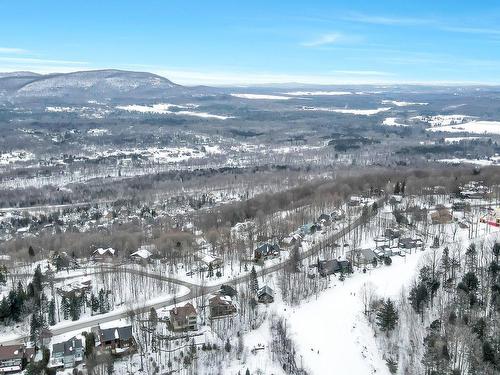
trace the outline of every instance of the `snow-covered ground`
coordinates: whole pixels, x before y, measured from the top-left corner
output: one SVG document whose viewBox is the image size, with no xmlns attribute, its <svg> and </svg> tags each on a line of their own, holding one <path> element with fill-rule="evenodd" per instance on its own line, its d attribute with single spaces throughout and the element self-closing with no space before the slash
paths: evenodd
<svg viewBox="0 0 500 375">
<path fill-rule="evenodd" d="M 291 99 L 291 97 L 279 95 L 259 94 L 255 94 L 235 93 L 231 93 L 230 95 L 234 97 L 245 99 L 256 100 L 286 100 Z"/>
<path fill-rule="evenodd" d="M 387 104 L 396 106 L 400 107 L 409 106 L 421 105 L 419 106 L 428 105 L 428 103 L 422 102 L 408 102 L 404 101 L 388 100 L 382 100 L 381 104 Z"/>
<path fill-rule="evenodd" d="M 234 117 L 230 116 L 211 114 L 210 113 L 193 111 L 192 109 L 198 108 L 198 106 L 193 104 L 178 105 L 174 104 L 164 103 L 158 103 L 151 106 L 143 105 L 137 105 L 117 106 L 116 109 L 123 110 L 129 112 L 147 113 L 158 114 L 166 114 L 181 115 L 199 117 L 211 119 L 225 120 Z M 171 109 L 176 109 L 175 111 Z"/>
<path fill-rule="evenodd" d="M 500 135 L 500 121 L 471 121 L 469 122 L 463 123 L 455 125 L 435 126 L 426 130 L 434 132 L 446 132 L 457 133 L 464 132 L 478 134 L 495 134 Z"/>
<path fill-rule="evenodd" d="M 395 117 L 389 117 L 385 119 L 384 120 L 382 124 L 382 125 L 389 126 L 406 127 L 410 125 L 403 124 L 396 121 L 399 120 Z"/>
<path fill-rule="evenodd" d="M 393 257 L 393 262 L 391 266 L 380 266 L 364 274 L 358 271 L 342 282 L 335 279 L 331 282 L 331 286 L 328 290 L 321 293 L 317 299 L 308 302 L 296 308 L 289 308 L 282 313 L 287 317 L 298 348 L 298 354 L 303 360 L 311 374 L 329 374 L 332 369 L 332 364 L 335 364 L 335 372 L 341 374 L 389 374 L 386 364 L 379 353 L 373 332 L 362 312 L 363 308 L 359 292 L 364 283 L 371 283 L 380 297 L 397 297 L 402 287 L 409 284 L 413 279 L 419 263 L 425 252 L 418 252 L 404 257 Z"/>
<path fill-rule="evenodd" d="M 283 93 L 286 95 L 295 96 L 338 96 L 347 95 L 351 95 L 354 93 L 347 91 L 296 91 L 292 92 L 287 92 Z"/>
<path fill-rule="evenodd" d="M 384 107 L 373 109 L 358 109 L 338 108 L 316 107 L 307 106 L 303 106 L 300 110 L 307 111 L 314 111 L 333 112 L 345 114 L 361 115 L 368 116 L 373 115 L 390 110 L 392 107 Z"/>
<path fill-rule="evenodd" d="M 432 127 L 437 126 L 444 126 L 464 123 L 465 122 L 473 118 L 473 116 L 470 116 L 458 114 L 454 114 L 452 115 L 444 115 L 422 116 L 415 116 L 410 118 L 411 120 L 415 120 L 419 121 L 426 122 L 432 126 Z"/>
</svg>

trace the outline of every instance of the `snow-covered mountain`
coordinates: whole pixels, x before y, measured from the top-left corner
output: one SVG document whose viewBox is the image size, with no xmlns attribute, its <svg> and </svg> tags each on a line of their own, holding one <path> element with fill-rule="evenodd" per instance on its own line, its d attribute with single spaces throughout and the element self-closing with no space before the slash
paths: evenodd
<svg viewBox="0 0 500 375">
<path fill-rule="evenodd" d="M 151 73 L 114 70 L 97 70 L 93 71 L 84 71 L 61 74 L 38 75 L 30 72 L 17 72 L 5 74 L 0 74 L 0 91 L 12 100 L 35 99 L 60 99 L 64 101 L 70 101 L 77 102 L 81 100 L 90 100 L 140 98 L 157 98 L 181 94 L 187 91 L 185 87 L 178 85 L 163 77 Z"/>
</svg>

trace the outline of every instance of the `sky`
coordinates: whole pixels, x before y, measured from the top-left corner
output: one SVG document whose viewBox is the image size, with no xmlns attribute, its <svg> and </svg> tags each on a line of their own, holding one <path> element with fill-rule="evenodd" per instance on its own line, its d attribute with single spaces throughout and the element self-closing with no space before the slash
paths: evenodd
<svg viewBox="0 0 500 375">
<path fill-rule="evenodd" d="M 242 85 L 295 82 L 316 84 L 373 83 L 469 83 L 500 84 L 500 1 L 444 0 L 403 1 L 399 0 L 360 1 L 354 0 L 288 1 L 196 1 L 184 0 L 144 1 L 110 0 L 62 1 L 17 0 L 0 2 L 0 72 L 23 70 L 45 73 L 98 69 L 124 69 L 157 73 L 181 84 Z"/>
</svg>

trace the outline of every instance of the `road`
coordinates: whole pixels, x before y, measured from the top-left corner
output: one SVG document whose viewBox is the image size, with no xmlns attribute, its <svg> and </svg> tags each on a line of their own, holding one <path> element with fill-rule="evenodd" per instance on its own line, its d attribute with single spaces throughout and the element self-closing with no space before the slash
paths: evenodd
<svg viewBox="0 0 500 375">
<path fill-rule="evenodd" d="M 135 313 L 141 313 L 148 312 L 152 307 L 157 309 L 177 303 L 189 301 L 197 297 L 213 293 L 219 290 L 223 284 L 227 284 L 229 281 L 209 286 L 203 286 L 183 281 L 156 273 L 127 268 L 120 268 L 128 272 L 184 286 L 189 288 L 189 292 L 184 295 L 169 298 L 159 301 L 158 300 L 142 303 L 140 308 L 134 308 Z M 74 331 L 84 330 L 97 325 L 128 317 L 131 313 L 122 309 L 104 314 L 93 316 L 80 321 L 68 322 L 50 328 L 53 335 L 59 335 Z M 366 218 L 359 217 L 347 226 L 331 235 L 326 241 L 334 243 L 365 222 Z M 277 271 L 284 268 L 287 264 L 286 261 L 256 271 L 258 276 L 266 275 Z M 29 339 L 27 335 L 20 335 L 16 337 L 8 337 L 0 338 L 0 345 L 6 345 L 15 344 Z M 321 248 L 322 243 L 317 243 L 304 252 L 300 253 L 301 260 L 305 259 L 317 253 Z M 249 282 L 250 274 L 248 274 L 234 278 L 229 282 L 233 285 Z M 382 199 L 377 202 L 379 208 L 381 208 L 385 199 Z M 117 270 L 112 267 L 104 272 L 114 272 Z M 371 212 L 369 216 L 374 216 L 377 212 Z"/>
</svg>

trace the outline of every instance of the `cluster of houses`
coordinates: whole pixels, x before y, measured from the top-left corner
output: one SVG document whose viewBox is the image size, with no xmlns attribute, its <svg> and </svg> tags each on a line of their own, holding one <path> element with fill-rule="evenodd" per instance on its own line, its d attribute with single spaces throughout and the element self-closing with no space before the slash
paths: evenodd
<svg viewBox="0 0 500 375">
<path fill-rule="evenodd" d="M 108 353 L 118 356 L 131 354 L 136 351 L 136 342 L 132 332 L 132 326 L 127 326 L 103 329 L 98 326 L 91 329 L 91 331 L 94 335 L 97 355 Z M 49 367 L 54 368 L 73 368 L 84 360 L 84 346 L 81 338 L 73 337 L 65 341 L 53 344 L 49 363 Z"/>
<path fill-rule="evenodd" d="M 130 254 L 129 258 L 133 261 L 139 263 L 146 263 L 152 261 L 157 255 L 157 247 L 153 244 L 149 244 L 147 245 L 143 245 L 138 248 L 138 250 Z M 93 251 L 91 255 L 91 259 L 95 262 L 111 262 L 115 261 L 118 257 L 118 251 L 110 247 L 108 248 L 98 248 Z"/>
<path fill-rule="evenodd" d="M 471 181 L 459 187 L 459 196 L 463 198 L 472 199 L 482 199 L 486 197 L 490 193 L 490 189 L 486 186 L 485 186 L 483 181 Z"/>
<path fill-rule="evenodd" d="M 118 356 L 131 354 L 136 351 L 136 342 L 132 332 L 132 326 L 116 327 L 104 329 L 95 326 L 91 330 L 95 338 L 95 346 L 97 355 L 108 353 Z M 54 369 L 66 369 L 73 368 L 83 362 L 85 353 L 84 350 L 84 340 L 75 336 L 65 341 L 53 343 L 51 353 L 47 367 Z M 23 371 L 28 363 L 41 360 L 41 350 L 36 355 L 35 348 L 28 348 L 23 344 L 17 344 L 15 345 L 0 345 L 0 374 L 9 373 L 17 373 Z M 49 347 L 52 337 L 50 330 L 44 329 L 41 336 L 41 346 Z"/>
</svg>

